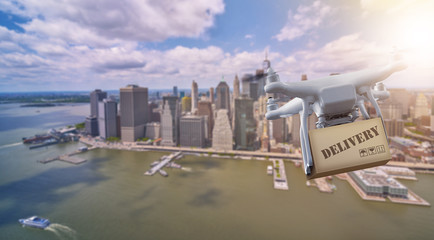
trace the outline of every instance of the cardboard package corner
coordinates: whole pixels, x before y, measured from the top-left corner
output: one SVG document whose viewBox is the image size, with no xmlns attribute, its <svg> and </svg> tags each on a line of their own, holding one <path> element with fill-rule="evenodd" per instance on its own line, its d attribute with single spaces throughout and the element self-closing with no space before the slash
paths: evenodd
<svg viewBox="0 0 434 240">
<path fill-rule="evenodd" d="M 381 118 L 367 119 L 369 120 L 357 121 L 352 123 L 325 128 L 309 130 L 309 138 L 313 160 L 313 166 L 312 173 L 306 177 L 310 179 L 352 171 L 386 164 L 391 158 L 391 156 L 385 131 Z"/>
</svg>

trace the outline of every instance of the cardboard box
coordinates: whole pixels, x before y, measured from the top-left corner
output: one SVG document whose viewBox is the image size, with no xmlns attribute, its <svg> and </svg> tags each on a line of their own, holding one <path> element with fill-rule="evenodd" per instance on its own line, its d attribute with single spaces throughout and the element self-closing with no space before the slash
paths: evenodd
<svg viewBox="0 0 434 240">
<path fill-rule="evenodd" d="M 372 167 L 386 164 L 391 158 L 386 135 L 381 118 L 376 118 L 325 128 L 309 130 L 309 138 L 313 160 L 313 165 L 312 174 L 306 177 L 310 179 Z"/>
</svg>

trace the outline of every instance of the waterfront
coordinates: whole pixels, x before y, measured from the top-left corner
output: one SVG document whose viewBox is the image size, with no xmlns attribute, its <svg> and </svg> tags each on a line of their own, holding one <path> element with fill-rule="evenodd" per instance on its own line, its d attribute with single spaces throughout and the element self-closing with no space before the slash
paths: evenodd
<svg viewBox="0 0 434 240">
<path fill-rule="evenodd" d="M 289 162 L 284 162 L 290 191 L 273 190 L 273 179 L 266 174 L 267 161 L 239 160 L 191 156 L 187 155 L 178 162 L 184 167 L 191 168 L 191 172 L 168 168 L 169 178 L 164 178 L 158 175 L 151 177 L 142 176 L 150 164 L 168 152 L 140 152 L 100 149 L 96 149 L 79 155 L 89 161 L 77 166 L 58 161 L 47 164 L 36 163 L 40 160 L 72 152 L 82 145 L 78 143 L 61 144 L 33 150 L 29 150 L 22 144 L 9 145 L 24 136 L 31 135 L 18 127 L 1 132 L 0 161 L 0 239 L 233 239 L 268 239 L 272 238 L 295 239 L 431 239 L 434 234 L 434 208 L 362 200 L 348 183 L 334 178 L 333 183 L 338 189 L 332 194 L 325 194 L 306 186 L 306 179 L 301 168 L 296 168 Z M 21 227 L 16 220 L 35 214 L 49 218 L 52 222 L 68 227 L 72 231 L 58 229 L 58 233 Z M 434 202 L 433 175 L 417 173 L 418 181 L 399 180 L 406 186 L 429 202 Z M 38 132 L 45 129 L 46 124 L 54 127 L 55 123 L 72 124 L 66 118 L 69 114 L 74 118 L 76 112 L 88 112 L 88 105 L 64 111 L 63 118 L 56 118 L 58 109 L 54 108 L 44 117 L 49 121 L 42 124 L 37 119 L 26 128 Z M 4 119 L 13 119 L 15 113 L 24 118 L 34 110 L 22 109 L 0 120 L 3 125 Z M 1 109 L 0 114 L 6 114 Z"/>
</svg>

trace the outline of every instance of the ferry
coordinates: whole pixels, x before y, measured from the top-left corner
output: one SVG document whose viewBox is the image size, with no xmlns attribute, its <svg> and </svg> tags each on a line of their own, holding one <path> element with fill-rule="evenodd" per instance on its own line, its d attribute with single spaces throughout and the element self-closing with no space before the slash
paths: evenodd
<svg viewBox="0 0 434 240">
<path fill-rule="evenodd" d="M 40 218 L 42 217 L 33 216 L 32 217 L 25 219 L 21 219 L 17 220 L 24 226 L 28 226 L 31 227 L 40 228 L 44 229 L 50 225 L 50 223 L 48 219 Z"/>
</svg>

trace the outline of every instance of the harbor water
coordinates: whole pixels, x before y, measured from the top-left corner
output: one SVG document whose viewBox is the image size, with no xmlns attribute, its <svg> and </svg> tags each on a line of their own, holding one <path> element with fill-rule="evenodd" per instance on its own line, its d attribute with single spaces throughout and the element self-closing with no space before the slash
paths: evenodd
<svg viewBox="0 0 434 240">
<path fill-rule="evenodd" d="M 334 178 L 333 183 L 338 189 L 332 194 L 321 193 L 315 188 L 306 186 L 306 180 L 301 168 L 297 168 L 290 162 L 286 161 L 285 166 L 289 187 L 286 191 L 274 189 L 272 179 L 266 172 L 268 161 L 209 158 L 205 156 L 186 156 L 176 162 L 191 171 L 171 168 L 166 170 L 170 177 L 142 175 L 150 168 L 150 164 L 168 153 L 156 152 L 140 152 L 100 149 L 93 150 L 79 155 L 89 161 L 77 166 L 58 161 L 42 164 L 37 161 L 73 151 L 84 145 L 76 142 L 49 146 L 31 150 L 19 142 L 22 137 L 46 131 L 50 128 L 82 122 L 89 111 L 89 105 L 71 105 L 40 109 L 38 114 L 35 108 L 20 108 L 14 104 L 2 104 L 0 111 L 0 239 L 220 239 L 425 239 L 434 239 L 434 208 L 428 207 L 366 201 L 362 200 L 347 182 Z M 400 180 L 403 184 L 429 202 L 434 204 L 434 175 L 417 174 L 418 181 Z M 34 215 L 49 218 L 53 224 L 45 230 L 25 228 L 18 223 L 18 219 Z"/>
</svg>

